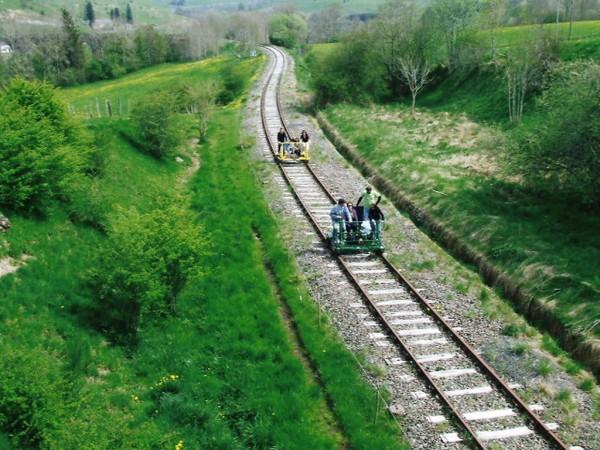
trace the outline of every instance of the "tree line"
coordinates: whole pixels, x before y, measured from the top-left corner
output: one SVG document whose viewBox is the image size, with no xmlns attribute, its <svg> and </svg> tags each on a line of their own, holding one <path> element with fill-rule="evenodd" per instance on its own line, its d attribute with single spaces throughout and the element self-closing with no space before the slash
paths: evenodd
<svg viewBox="0 0 600 450">
<path fill-rule="evenodd" d="M 186 34 L 170 34 L 162 32 L 150 25 L 138 27 L 135 31 L 128 31 L 105 33 L 82 33 L 71 14 L 63 9 L 61 13 L 61 25 L 60 29 L 39 35 L 33 34 L 19 34 L 12 36 L 11 43 L 13 50 L 10 58 L 0 58 L 0 83 L 4 84 L 16 76 L 47 81 L 58 86 L 67 86 L 92 81 L 115 78 L 131 71 L 161 63 L 183 61 L 193 58 L 190 39 Z"/>
</svg>

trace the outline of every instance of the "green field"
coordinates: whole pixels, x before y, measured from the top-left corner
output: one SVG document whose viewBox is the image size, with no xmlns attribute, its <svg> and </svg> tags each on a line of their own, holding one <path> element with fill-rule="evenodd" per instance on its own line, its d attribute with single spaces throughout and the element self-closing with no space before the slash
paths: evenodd
<svg viewBox="0 0 600 450">
<path fill-rule="evenodd" d="M 13 227 L 4 237 L 10 246 L 8 252 L 12 257 L 31 256 L 17 273 L 0 278 L 0 341 L 2 380 L 0 384 L 0 448 L 73 450 L 124 449 L 274 448 L 297 449 L 405 449 L 396 424 L 381 411 L 376 393 L 363 382 L 354 358 L 317 313 L 293 261 L 280 242 L 278 228 L 264 200 L 248 159 L 238 150 L 243 94 L 227 106 L 218 108 L 211 123 L 207 142 L 198 148 L 200 170 L 189 180 L 193 148 L 178 150 L 187 162 L 178 165 L 171 156 L 162 162 L 140 152 L 121 137 L 120 131 L 131 126 L 126 118 L 95 118 L 85 120 L 107 158 L 106 168 L 97 183 L 96 204 L 112 219 L 123 209 L 134 208 L 142 213 L 158 209 L 161 198 L 179 192 L 182 204 L 204 230 L 209 247 L 201 262 L 205 276 L 188 284 L 178 298 L 177 313 L 143 325 L 138 331 L 137 345 L 115 346 L 94 326 L 93 295 L 85 282 L 98 248 L 106 239 L 106 234 L 71 221 L 59 203 L 52 207 L 46 217 L 31 217 L 10 213 Z M 134 101 L 177 82 L 204 82 L 217 79 L 224 68 L 234 62 L 245 77 L 246 88 L 262 66 L 264 57 L 238 61 L 216 58 L 198 63 L 160 66 L 108 83 L 100 83 L 59 91 L 65 102 L 77 107 L 95 96 L 95 90 Z M 286 307 L 294 314 L 297 340 L 279 312 Z M 319 374 L 319 380 L 300 355 L 302 346 Z"/>
</svg>

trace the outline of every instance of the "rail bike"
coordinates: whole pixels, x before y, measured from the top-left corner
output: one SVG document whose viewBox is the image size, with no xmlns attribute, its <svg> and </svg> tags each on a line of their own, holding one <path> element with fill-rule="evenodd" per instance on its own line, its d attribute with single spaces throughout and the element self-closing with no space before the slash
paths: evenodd
<svg viewBox="0 0 600 450">
<path fill-rule="evenodd" d="M 278 150 L 275 158 L 281 163 L 294 163 L 309 162 L 310 160 L 308 148 L 308 143 L 292 140 L 294 141 L 278 142 Z"/>
<path fill-rule="evenodd" d="M 369 253 L 381 254 L 385 250 L 382 239 L 383 221 L 371 221 L 364 217 L 364 210 L 362 206 L 356 206 L 355 210 L 357 214 L 356 220 L 350 222 L 344 221 L 339 222 L 334 226 L 336 227 L 328 237 L 328 241 L 331 248 L 336 254 Z"/>
</svg>

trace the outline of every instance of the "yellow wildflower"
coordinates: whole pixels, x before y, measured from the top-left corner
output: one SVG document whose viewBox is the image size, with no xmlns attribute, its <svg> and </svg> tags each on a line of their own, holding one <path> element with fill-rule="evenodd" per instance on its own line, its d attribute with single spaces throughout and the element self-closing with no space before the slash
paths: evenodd
<svg viewBox="0 0 600 450">
<path fill-rule="evenodd" d="M 184 446 L 184 444 L 183 440 L 181 440 L 176 444 L 175 449 L 176 450 L 183 450 Z"/>
</svg>

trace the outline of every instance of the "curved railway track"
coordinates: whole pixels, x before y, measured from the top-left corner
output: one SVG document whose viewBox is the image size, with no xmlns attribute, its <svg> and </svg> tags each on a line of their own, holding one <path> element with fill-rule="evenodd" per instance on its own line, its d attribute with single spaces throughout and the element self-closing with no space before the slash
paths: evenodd
<svg viewBox="0 0 600 450">
<path fill-rule="evenodd" d="M 552 423 L 544 423 L 536 413 L 543 408 L 537 405 L 527 405 L 516 393 L 517 386 L 506 383 L 498 375 L 458 333 L 460 329 L 452 327 L 391 263 L 385 255 L 360 254 L 335 256 L 338 267 L 346 276 L 347 280 L 363 299 L 365 303 L 352 305 L 357 308 L 366 308 L 365 323 L 380 327 L 384 333 L 372 333 L 370 337 L 381 347 L 392 346 L 398 348 L 403 356 L 385 359 L 391 369 L 404 364 L 411 364 L 426 383 L 429 392 L 418 391 L 413 394 L 416 399 L 432 396 L 442 403 L 446 414 L 429 416 L 428 420 L 433 423 L 448 422 L 456 426 L 457 432 L 440 433 L 440 439 L 447 444 L 458 443 L 474 448 L 487 449 L 491 442 L 512 442 L 511 448 L 560 449 L 578 450 L 582 448 L 568 446 L 553 432 L 559 425 Z M 319 178 L 309 164 L 279 165 L 280 172 L 302 210 L 321 239 L 325 241 L 330 226 L 329 211 L 335 202 L 335 193 L 328 190 L 324 181 Z M 286 55 L 275 47 L 265 47 L 265 51 L 270 55 L 271 63 L 261 97 L 261 118 L 264 135 L 264 152 L 275 156 L 276 147 L 273 138 L 281 127 L 288 131 L 279 99 L 279 88 L 287 63 Z M 444 369 L 438 369 L 442 361 Z"/>
</svg>

